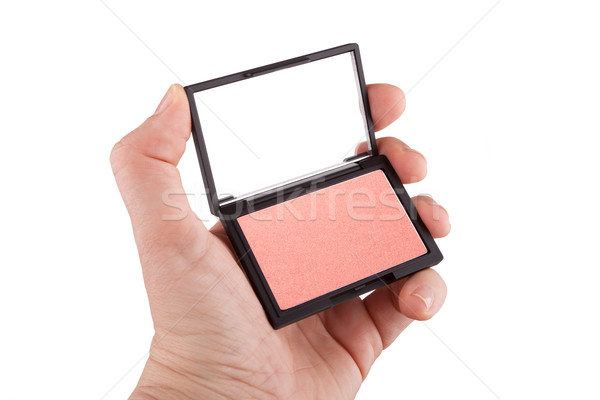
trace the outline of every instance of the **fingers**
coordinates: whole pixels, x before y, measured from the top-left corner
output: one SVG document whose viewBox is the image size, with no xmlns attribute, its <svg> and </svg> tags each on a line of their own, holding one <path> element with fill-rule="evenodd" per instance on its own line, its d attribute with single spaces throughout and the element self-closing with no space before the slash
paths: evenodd
<svg viewBox="0 0 600 400">
<path fill-rule="evenodd" d="M 428 268 L 387 286 L 382 287 L 373 292 L 362 301 L 358 298 L 353 299 L 325 311 L 320 315 L 326 329 L 346 350 L 353 358 L 360 370 L 363 378 L 367 375 L 371 366 L 383 349 L 387 348 L 413 320 L 427 320 L 437 313 L 443 304 L 446 296 L 446 287 L 444 282 L 437 272 Z"/>
<path fill-rule="evenodd" d="M 387 348 L 413 320 L 400 312 L 398 295 L 403 285 L 409 278 L 405 278 L 388 286 L 381 287 L 370 294 L 363 300 L 363 304 L 369 315 L 381 339 L 382 349 Z"/>
<path fill-rule="evenodd" d="M 451 227 L 449 220 L 449 215 L 445 208 L 440 205 L 431 197 L 422 195 L 413 197 L 412 200 L 416 207 L 419 215 L 434 238 L 439 238 L 444 237 L 449 234 Z"/>
<path fill-rule="evenodd" d="M 403 142 L 398 139 L 391 137 L 377 140 L 378 149 L 380 153 L 386 156 L 398 174 L 403 183 L 413 183 L 418 182 L 425 178 L 427 171 L 427 162 L 424 156 L 420 153 L 412 149 Z"/>
<path fill-rule="evenodd" d="M 330 334 L 350 353 L 360 369 L 364 378 L 375 360 L 384 348 L 388 347 L 413 320 L 425 320 L 431 318 L 443 305 L 446 295 L 446 285 L 437 272 L 428 268 L 391 284 L 377 289 L 362 301 L 358 297 L 325 311 L 321 314 L 324 325 Z M 420 216 L 434 237 L 446 236 L 450 229 L 447 211 L 427 195 L 413 198 Z"/>
<path fill-rule="evenodd" d="M 419 152 L 411 148 L 399 139 L 392 137 L 377 138 L 377 146 L 380 154 L 385 155 L 391 163 L 402 182 L 407 184 L 420 181 L 425 178 L 427 171 L 427 162 L 424 156 Z M 359 144 L 356 150 L 357 154 L 366 151 L 367 147 L 365 142 Z"/>
<path fill-rule="evenodd" d="M 131 219 L 140 255 L 144 256 L 144 249 L 161 247 L 185 249 L 190 241 L 198 242 L 203 226 L 193 215 L 183 189 L 179 173 L 176 166 L 184 152 L 191 130 L 190 114 L 186 95 L 181 85 L 173 85 L 168 90 L 155 113 L 133 131 L 120 140 L 113 148 L 110 159 L 115 178 Z"/>
<path fill-rule="evenodd" d="M 369 99 L 371 113 L 375 131 L 383 129 L 399 118 L 405 108 L 405 96 L 401 89 L 395 86 L 387 84 L 372 84 L 367 86 L 367 91 Z"/>
<path fill-rule="evenodd" d="M 387 348 L 413 320 L 427 320 L 437 313 L 445 301 L 447 290 L 443 280 L 435 270 L 427 268 L 390 285 L 378 289 L 365 298 L 363 302 L 380 334 L 383 348 Z"/>
<path fill-rule="evenodd" d="M 150 159 L 162 160 L 174 166 L 178 163 L 185 150 L 185 144 L 191 135 L 191 121 L 188 103 L 183 89 L 179 84 L 170 86 L 153 115 L 148 118 L 142 125 L 127 135 L 114 147 L 118 151 L 121 145 L 132 145 L 138 153 Z M 113 161 L 119 161 L 118 157 Z"/>
<path fill-rule="evenodd" d="M 405 183 L 412 183 L 420 181 L 426 176 L 427 170 L 427 164 L 424 156 L 420 153 L 412 149 L 403 142 L 395 138 L 389 137 L 377 139 L 377 145 L 380 153 L 386 155 L 394 167 L 400 178 Z M 373 84 L 367 86 L 370 106 L 375 131 L 382 130 L 400 117 L 406 107 L 405 96 L 401 89 L 392 85 L 386 84 Z M 356 154 L 366 151 L 366 143 L 362 142 L 357 148 Z"/>
<path fill-rule="evenodd" d="M 219 221 L 218 221 L 208 230 L 212 233 L 216 235 L 226 235 L 226 232 L 221 222 Z"/>
<path fill-rule="evenodd" d="M 442 306 L 445 300 L 447 292 L 447 288 L 442 278 L 435 270 L 429 268 L 411 275 L 400 289 L 397 301 L 398 309 L 402 314 L 409 318 L 417 320 L 427 320 L 434 316 Z"/>
<path fill-rule="evenodd" d="M 324 325 L 329 333 L 339 344 L 343 346 L 352 357 L 359 368 L 363 379 L 367 376 L 371 366 L 384 348 L 381 336 L 371 320 L 368 311 L 359 298 L 357 297 L 327 310 L 320 314 Z"/>
<path fill-rule="evenodd" d="M 428 268 L 387 286 L 378 289 L 365 298 L 363 303 L 381 336 L 382 343 L 384 348 L 388 347 L 407 326 L 414 320 L 427 320 L 437 313 L 443 304 L 446 296 L 446 286 L 443 280 L 435 270 Z M 412 199 L 417 208 L 419 215 L 434 238 L 446 236 L 450 230 L 449 217 L 447 211 L 430 197 L 426 196 L 417 196 Z"/>
</svg>

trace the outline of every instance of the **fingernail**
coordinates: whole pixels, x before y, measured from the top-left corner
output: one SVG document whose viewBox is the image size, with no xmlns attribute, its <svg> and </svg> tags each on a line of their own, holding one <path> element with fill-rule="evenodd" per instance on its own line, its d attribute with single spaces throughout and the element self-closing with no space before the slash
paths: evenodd
<svg viewBox="0 0 600 400">
<path fill-rule="evenodd" d="M 432 207 L 438 208 L 436 207 L 441 207 L 430 194 L 426 193 L 420 193 L 419 196 L 420 197 L 419 200 Z"/>
<path fill-rule="evenodd" d="M 172 95 L 174 85 L 171 85 L 162 99 L 154 113 L 154 115 L 158 114 L 165 110 L 170 104 L 172 102 L 173 94 Z"/>
<path fill-rule="evenodd" d="M 406 149 L 405 150 L 405 151 L 409 151 L 417 154 L 422 157 L 425 161 L 427 161 L 426 157 L 420 152 L 417 150 L 410 148 Z"/>
<path fill-rule="evenodd" d="M 434 294 L 432 289 L 426 286 L 420 286 L 410 294 L 415 297 L 421 301 L 425 306 L 427 311 L 429 311 L 433 303 L 434 299 Z"/>
<path fill-rule="evenodd" d="M 448 220 L 449 225 L 450 223 L 449 218 L 449 214 L 448 212 L 443 206 L 439 205 L 437 206 L 445 213 Z"/>
<path fill-rule="evenodd" d="M 440 221 L 441 217 L 441 213 L 444 213 L 449 222 L 449 215 L 446 209 L 442 206 L 437 203 L 438 202 L 433 201 L 433 204 L 430 205 L 433 207 L 433 217 L 434 221 Z"/>
<path fill-rule="evenodd" d="M 446 217 L 449 222 L 449 214 L 447 210 L 442 206 L 437 203 L 430 194 L 424 193 L 419 194 L 419 196 L 422 200 L 423 202 L 427 204 L 433 208 L 433 213 L 432 211 L 434 221 L 439 221 L 441 216 L 441 212 L 445 213 Z"/>
</svg>

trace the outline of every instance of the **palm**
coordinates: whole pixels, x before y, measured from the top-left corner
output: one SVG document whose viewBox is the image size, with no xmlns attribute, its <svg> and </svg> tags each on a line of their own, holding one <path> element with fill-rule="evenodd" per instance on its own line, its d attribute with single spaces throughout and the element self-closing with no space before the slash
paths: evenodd
<svg viewBox="0 0 600 400">
<path fill-rule="evenodd" d="M 169 291 L 151 298 L 157 341 L 151 352 L 151 358 L 155 357 L 163 364 L 165 359 L 173 360 L 173 354 L 163 354 L 162 348 L 177 348 L 180 353 L 177 364 L 180 372 L 188 376 L 190 385 L 199 380 L 198 384 L 203 385 L 202 378 L 203 365 L 207 363 L 216 368 L 223 379 L 234 379 L 237 384 L 263 394 L 271 393 L 276 398 L 288 398 L 290 394 L 305 390 L 311 393 L 317 391 L 327 398 L 347 398 L 356 392 L 362 380 L 361 370 L 350 353 L 328 332 L 326 325 L 327 314 L 316 315 L 276 331 L 271 328 L 258 301 L 223 236 L 210 233 L 210 247 L 203 258 L 192 269 L 180 259 L 182 275 L 170 277 Z M 366 359 L 379 349 L 372 349 L 369 354 L 360 355 L 362 364 L 373 361 Z M 352 303 L 352 307 L 363 307 L 359 301 Z M 218 346 L 207 347 L 207 343 L 218 343 Z M 365 332 L 366 335 L 376 335 L 376 332 Z M 174 262 L 168 259 L 163 262 Z"/>
<path fill-rule="evenodd" d="M 429 319 L 441 306 L 445 292 L 444 283 L 433 270 L 424 270 L 391 286 L 378 289 L 363 300 L 357 298 L 279 330 L 273 330 L 237 261 L 220 224 L 208 232 L 201 222 L 191 216 L 187 199 L 178 195 L 168 209 L 163 202 L 149 201 L 147 192 L 158 192 L 163 200 L 165 192 L 179 189 L 181 184 L 176 166 L 189 135 L 189 116 L 180 88 L 174 87 L 172 103 L 162 114 L 171 112 L 169 129 L 178 131 L 181 137 L 170 137 L 177 147 L 169 154 L 150 154 L 157 146 L 149 146 L 148 152 L 140 151 L 140 132 L 133 131 L 115 147 L 111 159 L 118 184 L 132 219 L 156 332 L 149 359 L 138 387 L 138 395 L 150 388 L 161 388 L 163 398 L 169 386 L 182 396 L 197 397 L 201 393 L 234 397 L 233 393 L 245 393 L 245 397 L 302 398 L 346 398 L 353 397 L 376 358 L 414 318 Z M 425 171 L 417 171 L 423 165 L 419 154 L 405 149 L 401 141 L 385 139 L 380 142 L 380 151 L 387 154 L 400 176 L 423 177 Z M 449 228 L 447 218 L 434 218 L 431 200 L 418 198 L 417 207 L 423 219 L 435 236 L 443 236 Z M 390 87 L 374 87 L 369 92 L 375 120 L 378 113 L 377 104 L 389 102 Z M 424 285 L 433 287 L 437 299 L 429 308 L 411 294 L 413 290 Z M 161 126 L 149 119 L 139 130 L 150 124 L 148 135 L 161 135 Z M 176 209 L 190 215 L 175 221 L 164 221 Z M 145 176 L 131 179 L 142 170 Z M 392 121 L 401 111 L 389 115 Z M 385 115 L 380 118 L 386 124 Z"/>
</svg>

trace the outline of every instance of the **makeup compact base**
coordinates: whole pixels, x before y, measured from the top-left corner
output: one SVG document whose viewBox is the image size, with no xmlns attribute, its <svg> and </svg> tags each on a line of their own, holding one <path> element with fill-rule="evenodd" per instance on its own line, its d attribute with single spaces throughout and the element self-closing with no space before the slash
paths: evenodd
<svg viewBox="0 0 600 400">
<path fill-rule="evenodd" d="M 237 221 L 270 288 L 280 308 L 287 309 L 374 275 L 426 253 L 426 249 L 402 205 L 382 170 L 377 170 L 354 178 L 242 216 Z"/>
<path fill-rule="evenodd" d="M 442 260 L 442 255 L 417 212 L 395 171 L 385 156 L 379 155 L 355 163 L 348 167 L 284 187 L 263 197 L 245 200 L 240 204 L 231 203 L 223 209 L 221 220 L 255 291 L 258 295 L 274 328 L 282 326 L 393 282 L 417 271 L 436 264 Z"/>
<path fill-rule="evenodd" d="M 395 281 L 417 271 L 438 264 L 443 257 L 386 156 L 378 155 L 358 47 L 350 44 L 186 87 L 192 114 L 193 134 L 212 213 L 220 218 L 243 268 L 273 327 L 278 328 Z M 340 102 L 348 101 L 345 109 L 336 116 L 331 101 L 316 105 L 311 101 L 302 102 L 307 108 L 289 129 L 292 133 L 296 125 L 313 115 L 321 122 L 333 117 L 337 121 L 352 121 L 348 129 L 365 129 L 368 152 L 344 158 L 336 166 L 325 168 L 311 168 L 314 172 L 295 179 L 307 158 L 300 157 L 296 163 L 289 161 L 296 153 L 257 155 L 249 158 L 236 170 L 233 163 L 219 163 L 228 151 L 234 152 L 237 138 L 249 149 L 235 153 L 253 152 L 250 144 L 265 143 L 287 133 L 278 128 L 270 130 L 269 121 L 259 115 L 254 129 L 248 129 L 254 122 L 252 117 L 279 105 L 257 107 L 252 111 L 246 109 L 254 104 L 252 96 L 242 102 L 243 97 L 226 92 L 221 96 L 205 94 L 215 88 L 232 87 L 241 82 L 264 85 L 252 87 L 251 94 L 265 86 L 265 96 L 279 100 L 295 85 L 290 97 L 293 101 L 310 82 L 299 82 L 298 75 L 286 82 L 286 74 L 277 75 L 282 69 L 297 70 L 302 66 L 321 63 L 325 60 L 339 59 L 339 55 L 351 55 L 352 67 L 336 91 L 344 91 L 347 83 L 355 84 L 358 89 L 358 102 L 348 95 L 342 96 Z M 215 117 L 219 110 L 228 110 L 230 98 L 233 105 L 240 104 L 234 118 Z M 312 146 L 313 159 L 327 158 L 327 152 L 318 153 L 324 148 Z M 305 136 L 318 129 L 320 125 L 310 124 L 298 131 Z M 249 180 L 260 181 L 266 189 L 253 191 Z M 336 72 L 315 87 L 322 88 L 338 77 Z M 333 126 L 318 132 L 316 138 L 326 140 L 323 135 L 335 131 Z M 293 172 L 290 180 L 280 171 L 287 163 Z M 236 194 L 217 192 L 216 181 Z M 252 79 L 272 74 L 272 80 Z M 355 116 L 357 102 L 361 106 L 359 115 Z M 317 116 L 325 107 L 325 112 L 320 120 Z M 340 140 L 348 140 L 342 130 Z M 308 140 L 302 136 L 299 146 Z M 270 162 L 269 169 L 262 165 Z M 218 157 L 220 147 L 223 155 Z"/>
</svg>

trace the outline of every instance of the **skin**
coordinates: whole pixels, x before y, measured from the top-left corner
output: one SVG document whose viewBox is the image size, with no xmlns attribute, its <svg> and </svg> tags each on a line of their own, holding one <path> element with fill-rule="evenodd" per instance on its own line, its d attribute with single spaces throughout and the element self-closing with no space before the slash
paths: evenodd
<svg viewBox="0 0 600 400">
<path fill-rule="evenodd" d="M 172 85 L 154 114 L 114 146 L 110 160 L 119 189 L 130 216 L 141 263 L 155 330 L 148 361 L 131 399 L 227 399 L 231 398 L 290 399 L 349 399 L 354 397 L 376 359 L 413 320 L 427 320 L 437 313 L 446 298 L 446 285 L 435 270 L 426 269 L 373 292 L 363 300 L 357 298 L 278 330 L 271 328 L 257 299 L 238 264 L 222 227 L 218 224 L 209 230 L 194 215 L 185 196 L 167 196 L 184 192 L 177 166 L 191 132 L 190 112 L 186 96 L 180 85 Z M 403 182 L 417 182 L 426 176 L 426 159 L 398 139 L 387 137 L 378 140 L 379 151 L 388 157 Z M 381 130 L 398 118 L 405 108 L 404 95 L 396 86 L 378 84 L 368 86 L 368 92 L 376 130 Z M 449 234 L 450 226 L 447 212 L 428 196 L 414 198 L 420 215 L 435 238 Z"/>
</svg>

